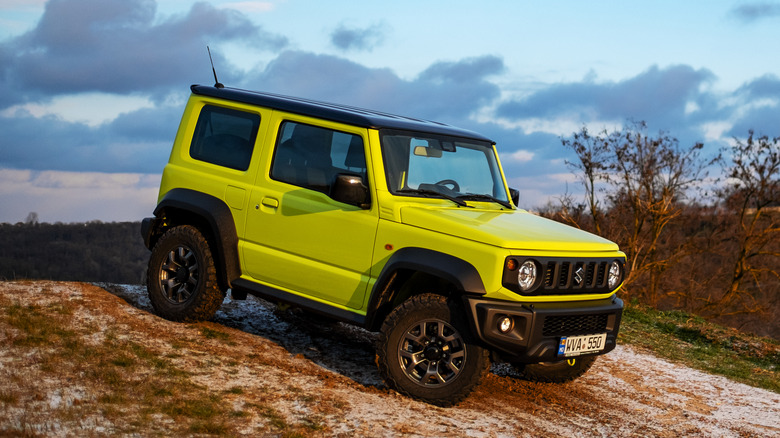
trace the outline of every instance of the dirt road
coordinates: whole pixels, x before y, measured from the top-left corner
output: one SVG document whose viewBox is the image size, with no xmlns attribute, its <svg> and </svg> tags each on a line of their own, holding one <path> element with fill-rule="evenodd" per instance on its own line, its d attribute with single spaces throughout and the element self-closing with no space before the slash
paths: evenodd
<svg viewBox="0 0 780 438">
<path fill-rule="evenodd" d="M 152 314 L 143 287 L 43 282 L 0 283 L 0 309 L 6 316 L 0 320 L 0 435 L 74 436 L 191 434 L 297 436 L 662 436 L 780 436 L 780 394 L 761 390 L 664 361 L 624 346 L 601 358 L 582 379 L 563 385 L 529 383 L 515 378 L 508 369 L 496 365 L 478 390 L 457 407 L 444 409 L 413 401 L 384 388 L 373 362 L 373 334 L 341 324 L 316 324 L 250 296 L 245 302 L 227 299 L 213 322 L 197 324 L 173 324 Z M 80 345 L 103 346 L 109 359 L 93 347 L 94 361 L 72 358 L 73 364 L 52 365 L 53 349 L 30 342 L 13 316 L 25 305 L 39 312 L 52 308 L 52 317 L 69 325 L 67 329 L 81 338 Z M 199 418 L 194 411 L 160 408 L 143 390 L 160 370 L 175 370 L 176 382 L 204 395 L 216 412 Z M 115 386 L 126 384 L 138 387 L 138 400 L 111 393 L 109 370 L 122 369 Z M 152 393 L 175 404 L 176 389 Z M 115 353 L 110 344 L 128 345 L 135 355 Z M 58 352 L 57 361 L 71 356 Z M 102 372 L 96 381 L 94 368 Z M 164 365 L 139 366 L 144 363 Z"/>
</svg>

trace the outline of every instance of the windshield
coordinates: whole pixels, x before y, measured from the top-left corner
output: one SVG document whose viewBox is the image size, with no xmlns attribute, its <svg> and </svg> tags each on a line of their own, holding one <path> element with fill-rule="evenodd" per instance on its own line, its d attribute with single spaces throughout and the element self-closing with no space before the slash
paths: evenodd
<svg viewBox="0 0 780 438">
<path fill-rule="evenodd" d="M 484 200 L 488 197 L 504 203 L 509 202 L 492 144 L 473 140 L 399 131 L 383 131 L 381 136 L 383 154 L 389 190 L 395 194 L 418 196 L 434 196 L 439 193 L 444 197 L 454 197 L 460 199 Z"/>
</svg>

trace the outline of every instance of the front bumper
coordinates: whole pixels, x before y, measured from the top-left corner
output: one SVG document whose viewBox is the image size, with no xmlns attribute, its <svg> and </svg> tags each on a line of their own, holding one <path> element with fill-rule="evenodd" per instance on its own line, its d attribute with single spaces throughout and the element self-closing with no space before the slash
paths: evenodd
<svg viewBox="0 0 780 438">
<path fill-rule="evenodd" d="M 553 361 L 562 359 L 557 354 L 559 342 L 562 336 L 574 336 L 607 333 L 605 349 L 595 354 L 603 354 L 615 349 L 622 313 L 623 301 L 614 296 L 603 300 L 554 303 L 511 303 L 504 301 L 488 300 L 477 297 L 466 297 L 466 306 L 471 315 L 471 322 L 475 335 L 501 357 L 504 361 L 522 363 L 533 363 Z M 514 324 L 508 333 L 501 333 L 498 328 L 500 320 L 507 316 L 513 319 Z"/>
</svg>

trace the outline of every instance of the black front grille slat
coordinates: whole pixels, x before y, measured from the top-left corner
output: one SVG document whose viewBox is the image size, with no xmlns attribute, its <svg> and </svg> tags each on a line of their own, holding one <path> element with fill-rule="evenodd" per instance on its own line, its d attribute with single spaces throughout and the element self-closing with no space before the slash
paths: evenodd
<svg viewBox="0 0 780 438">
<path fill-rule="evenodd" d="M 584 282 L 585 287 L 586 287 L 590 288 L 595 286 L 594 281 L 594 271 L 595 273 L 596 264 L 594 263 L 588 263 L 587 265 L 585 277 L 585 284 Z"/>
<path fill-rule="evenodd" d="M 543 336 L 570 336 L 602 333 L 607 331 L 608 318 L 609 314 L 602 314 L 598 315 L 580 315 L 558 316 L 550 316 L 545 318 L 542 331 Z"/>
<path fill-rule="evenodd" d="M 606 262 L 600 262 L 598 268 L 598 273 L 596 283 L 596 287 L 604 287 L 605 285 L 606 274 L 608 263 Z"/>
<path fill-rule="evenodd" d="M 556 264 L 553 262 L 548 262 L 545 268 L 544 281 L 544 285 L 547 289 L 554 286 L 555 270 Z"/>
<path fill-rule="evenodd" d="M 569 287 L 569 272 L 570 262 L 564 262 L 560 264 L 560 272 L 559 276 L 558 287 L 565 288 Z"/>
</svg>

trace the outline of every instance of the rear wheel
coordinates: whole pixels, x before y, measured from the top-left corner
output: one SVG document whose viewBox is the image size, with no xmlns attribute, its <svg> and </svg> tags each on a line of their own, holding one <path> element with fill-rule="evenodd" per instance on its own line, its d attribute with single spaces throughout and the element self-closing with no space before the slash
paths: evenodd
<svg viewBox="0 0 780 438">
<path fill-rule="evenodd" d="M 147 272 L 147 287 L 151 303 L 158 315 L 170 320 L 192 322 L 210 319 L 221 305 L 225 295 L 219 288 L 212 254 L 208 243 L 202 234 L 193 226 L 185 225 L 172 228 L 164 234 L 153 248 Z"/>
<path fill-rule="evenodd" d="M 565 359 L 560 361 L 536 363 L 537 364 L 513 364 L 513 366 L 523 379 L 531 381 L 553 383 L 562 383 L 574 380 L 587 372 L 596 360 L 596 356 L 587 356 Z"/>
<path fill-rule="evenodd" d="M 463 311 L 454 303 L 441 296 L 425 293 L 411 298 L 392 311 L 383 324 L 377 347 L 377 362 L 379 370 L 388 385 L 402 394 L 441 406 L 450 406 L 456 404 L 469 394 L 484 376 L 489 367 L 488 353 L 474 341 L 463 317 Z"/>
</svg>

